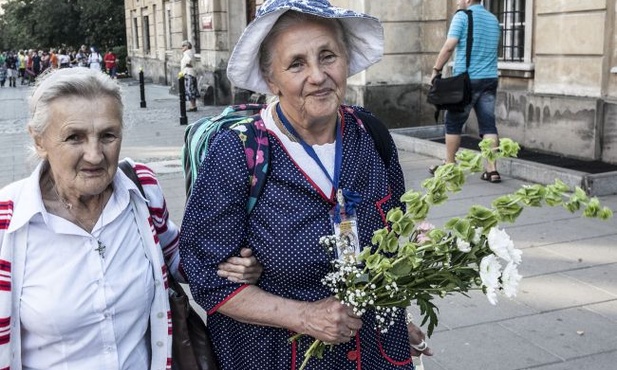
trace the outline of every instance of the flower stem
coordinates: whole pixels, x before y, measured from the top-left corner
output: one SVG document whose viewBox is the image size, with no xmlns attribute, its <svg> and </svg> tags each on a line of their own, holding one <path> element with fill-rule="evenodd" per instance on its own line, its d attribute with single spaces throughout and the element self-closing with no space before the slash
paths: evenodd
<svg viewBox="0 0 617 370">
<path fill-rule="evenodd" d="M 300 370 L 304 370 L 307 365 L 310 358 L 321 353 L 324 350 L 321 347 L 324 345 L 322 341 L 317 339 L 315 339 L 311 345 L 307 350 L 304 355 L 304 359 L 299 369 Z"/>
</svg>

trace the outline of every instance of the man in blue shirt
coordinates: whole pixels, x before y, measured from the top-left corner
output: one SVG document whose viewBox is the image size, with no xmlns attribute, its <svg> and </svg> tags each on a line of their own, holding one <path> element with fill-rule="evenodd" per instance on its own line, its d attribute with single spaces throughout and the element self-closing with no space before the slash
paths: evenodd
<svg viewBox="0 0 617 370">
<path fill-rule="evenodd" d="M 492 139 L 494 147 L 498 147 L 498 134 L 495 123 L 495 103 L 498 80 L 498 69 L 497 64 L 500 33 L 500 27 L 497 18 L 480 4 L 481 0 L 458 0 L 459 9 L 471 10 L 473 19 L 473 43 L 468 73 L 470 77 L 472 89 L 472 99 L 469 105 L 462 112 L 446 111 L 445 119 L 446 135 L 446 163 L 454 163 L 456 153 L 460 146 L 462 129 L 468 118 L 472 107 L 476 113 L 480 137 Z M 431 80 L 440 73 L 455 50 L 453 75 L 462 74 L 466 69 L 466 53 L 468 18 L 464 12 L 457 12 L 452 19 L 447 38 L 439 53 L 433 68 Z M 495 162 L 487 162 L 481 178 L 492 183 L 496 183 L 501 181 Z M 432 173 L 436 169 L 436 165 L 430 169 Z"/>
</svg>

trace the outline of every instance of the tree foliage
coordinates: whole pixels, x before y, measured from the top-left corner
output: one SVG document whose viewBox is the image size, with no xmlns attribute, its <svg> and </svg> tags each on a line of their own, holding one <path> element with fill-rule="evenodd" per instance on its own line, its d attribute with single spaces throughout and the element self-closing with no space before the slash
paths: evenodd
<svg viewBox="0 0 617 370">
<path fill-rule="evenodd" d="M 126 44 L 125 30 L 124 0 L 10 0 L 2 6 L 5 14 L 0 15 L 0 48 L 5 49 L 44 48 L 66 46 L 78 47 L 82 44 L 94 45 L 102 49 Z"/>
</svg>

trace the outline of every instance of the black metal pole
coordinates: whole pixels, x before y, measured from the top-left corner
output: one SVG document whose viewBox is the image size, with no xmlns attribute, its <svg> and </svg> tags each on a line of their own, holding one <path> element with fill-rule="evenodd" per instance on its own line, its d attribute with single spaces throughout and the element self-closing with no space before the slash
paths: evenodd
<svg viewBox="0 0 617 370">
<path fill-rule="evenodd" d="M 140 69 L 139 76 L 140 92 L 140 96 L 141 100 L 140 105 L 141 108 L 146 108 L 145 93 L 144 81 L 144 77 L 143 70 Z"/>
<path fill-rule="evenodd" d="M 187 125 L 188 123 L 187 117 L 186 114 L 186 101 L 185 86 L 185 82 L 184 75 L 180 73 L 178 80 L 178 85 L 180 104 L 180 125 Z"/>
</svg>

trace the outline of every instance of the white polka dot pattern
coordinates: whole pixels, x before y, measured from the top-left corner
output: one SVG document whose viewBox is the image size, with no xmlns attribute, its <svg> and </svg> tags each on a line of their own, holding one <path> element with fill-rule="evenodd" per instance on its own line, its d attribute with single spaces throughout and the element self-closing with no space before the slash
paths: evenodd
<svg viewBox="0 0 617 370">
<path fill-rule="evenodd" d="M 209 312 L 208 322 L 221 370 L 255 370 L 296 369 L 302 361 L 304 352 L 313 340 L 303 336 L 296 349 L 288 340 L 292 333 L 287 330 L 244 324 L 217 313 L 215 309 L 241 286 L 216 276 L 216 265 L 233 255 L 238 255 L 241 247 L 249 245 L 265 268 L 258 287 L 273 294 L 296 300 L 315 301 L 331 295 L 320 281 L 330 268 L 329 258 L 318 243 L 319 236 L 333 233 L 328 213 L 334 204 L 332 199 L 324 199 L 298 169 L 294 161 L 302 158 L 290 158 L 274 135 L 269 135 L 271 148 L 270 171 L 263 191 L 249 217 L 245 212 L 248 196 L 248 172 L 242 144 L 234 132 L 222 132 L 216 137 L 202 166 L 187 207 L 182 225 L 180 248 L 182 263 L 196 301 Z M 390 208 L 400 205 L 399 200 L 404 190 L 404 179 L 393 142 L 392 164 L 387 172 L 370 136 L 352 117 L 345 114 L 341 187 L 359 192 L 364 197 L 357 210 L 361 245 L 369 246 L 373 230 L 383 227 L 385 214 Z M 364 325 L 355 341 L 336 346 L 333 351 L 326 351 L 322 360 L 312 359 L 307 369 L 343 370 L 348 369 L 413 369 L 403 313 L 387 334 L 378 334 L 374 327 L 374 315 L 369 312 L 363 317 Z"/>
</svg>

